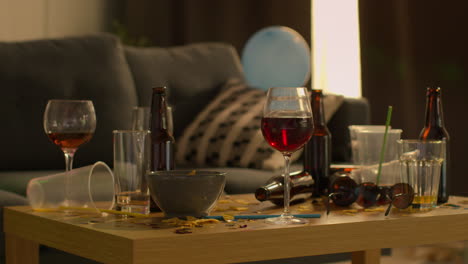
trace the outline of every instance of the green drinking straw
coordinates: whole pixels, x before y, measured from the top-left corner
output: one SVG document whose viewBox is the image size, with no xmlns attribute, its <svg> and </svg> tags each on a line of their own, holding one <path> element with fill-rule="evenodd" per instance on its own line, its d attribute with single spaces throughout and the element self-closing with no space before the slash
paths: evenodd
<svg viewBox="0 0 468 264">
<path fill-rule="evenodd" d="M 377 176 L 376 183 L 377 187 L 379 184 L 381 174 L 382 166 L 382 165 L 384 157 L 386 146 L 388 131 L 389 126 L 390 124 L 392 113 L 392 106 L 388 106 L 387 116 L 386 119 L 385 130 L 384 134 L 383 143 L 380 154 L 380 158 Z"/>
</svg>

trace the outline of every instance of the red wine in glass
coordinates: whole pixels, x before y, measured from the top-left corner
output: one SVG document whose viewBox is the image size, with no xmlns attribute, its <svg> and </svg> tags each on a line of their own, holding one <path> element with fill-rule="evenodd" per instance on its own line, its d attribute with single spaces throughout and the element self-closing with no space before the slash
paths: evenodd
<svg viewBox="0 0 468 264">
<path fill-rule="evenodd" d="M 93 137 L 93 133 L 87 132 L 82 133 L 78 132 L 74 133 L 63 133 L 59 132 L 57 133 L 49 133 L 47 134 L 49 138 L 53 141 L 53 143 L 57 145 L 61 148 L 74 149 L 78 148 L 79 146 L 89 141 Z"/>
<path fill-rule="evenodd" d="M 292 153 L 305 145 L 311 137 L 313 128 L 312 117 L 263 117 L 262 120 L 261 127 L 263 135 L 267 142 L 274 148 L 283 153 Z"/>
</svg>

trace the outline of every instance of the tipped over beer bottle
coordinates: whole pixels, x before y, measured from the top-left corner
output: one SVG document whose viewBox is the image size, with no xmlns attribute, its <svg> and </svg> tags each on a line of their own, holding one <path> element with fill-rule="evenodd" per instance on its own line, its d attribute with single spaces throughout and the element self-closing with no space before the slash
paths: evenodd
<svg viewBox="0 0 468 264">
<path fill-rule="evenodd" d="M 450 159 L 449 154 L 449 135 L 445 127 L 443 114 L 441 94 L 441 90 L 438 86 L 437 88 L 429 87 L 426 94 L 425 121 L 425 125 L 419 136 L 421 140 L 441 140 L 446 142 L 446 154 L 442 166 L 437 201 L 438 204 L 445 203 L 448 201 L 449 194 L 448 185 L 450 175 L 449 170 Z"/>
<path fill-rule="evenodd" d="M 314 185 L 313 196 L 316 197 L 327 195 L 329 182 L 329 173 L 331 161 L 331 134 L 326 124 L 323 103 L 323 94 L 321 89 L 313 89 L 311 95 L 311 104 L 313 115 L 314 128 L 312 136 L 309 142 L 304 146 L 304 170 L 308 172 L 313 178 L 315 183 Z"/>
<path fill-rule="evenodd" d="M 277 205 L 282 206 L 284 205 L 284 178 L 281 174 L 273 177 L 267 181 L 265 185 L 258 188 L 255 192 L 255 196 L 257 200 L 262 201 L 270 201 Z M 312 189 L 314 185 L 314 182 L 311 176 L 307 172 L 300 172 L 290 173 L 291 186 L 290 193 L 290 203 L 294 203 L 300 201 L 302 201 L 310 197 L 312 193 Z"/>
<path fill-rule="evenodd" d="M 151 113 L 150 122 L 151 139 L 150 158 L 150 171 L 170 170 L 174 170 L 174 144 L 175 140 L 169 130 L 168 123 L 168 118 L 166 96 L 166 87 L 154 87 L 152 93 Z M 150 210 L 155 212 L 159 210 L 155 203 L 151 200 Z"/>
</svg>

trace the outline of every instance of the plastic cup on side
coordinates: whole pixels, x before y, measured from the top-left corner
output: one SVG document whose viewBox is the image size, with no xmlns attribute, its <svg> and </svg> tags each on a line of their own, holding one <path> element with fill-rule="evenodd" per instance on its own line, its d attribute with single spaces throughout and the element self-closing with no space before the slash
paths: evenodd
<svg viewBox="0 0 468 264">
<path fill-rule="evenodd" d="M 81 209 L 88 209 L 99 213 L 99 209 L 112 209 L 114 205 L 115 194 L 114 189 L 114 176 L 111 169 L 103 162 L 96 162 L 94 164 L 74 169 L 69 171 L 47 176 L 35 178 L 29 181 L 27 188 L 27 197 L 32 208 L 35 209 L 62 209 L 66 210 Z M 66 184 L 70 187 L 65 188 Z"/>
</svg>

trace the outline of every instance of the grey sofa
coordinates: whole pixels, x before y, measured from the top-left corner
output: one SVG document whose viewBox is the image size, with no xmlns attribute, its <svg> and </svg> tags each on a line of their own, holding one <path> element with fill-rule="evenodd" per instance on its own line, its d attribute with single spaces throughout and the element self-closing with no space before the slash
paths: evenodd
<svg viewBox="0 0 468 264">
<path fill-rule="evenodd" d="M 224 84 L 231 79 L 243 80 L 243 73 L 239 58 L 234 48 L 227 44 L 219 43 L 205 43 L 166 48 L 141 48 L 124 46 L 111 34 L 94 35 L 22 42 L 0 42 L 0 85 L 2 92 L 0 107 L 1 138 L 0 159 L 0 207 L 27 203 L 24 197 L 27 182 L 32 178 L 53 173 L 65 169 L 62 151 L 49 141 L 43 130 L 41 118 L 48 99 L 88 99 L 94 101 L 97 117 L 97 127 L 93 139 L 77 151 L 74 167 L 79 167 L 101 160 L 112 166 L 112 130 L 130 128 L 131 110 L 133 106 L 149 106 L 151 87 L 163 85 L 169 88 L 169 101 L 174 109 L 174 124 L 176 140 L 195 117 L 213 98 L 223 91 Z M 347 127 L 352 124 L 369 124 L 369 108 L 367 100 L 346 98 L 328 124 L 333 136 L 333 161 L 338 163 L 350 161 L 349 137 Z M 277 172 L 259 169 L 232 167 L 224 167 L 227 175 L 226 193 L 250 193 Z M 63 263 L 63 259 L 52 261 L 55 257 L 68 257 L 51 249 L 44 249 L 43 263 Z M 75 263 L 86 263 L 83 259 L 77 258 Z M 69 256 L 68 262 L 73 263 L 73 257 Z"/>
</svg>

